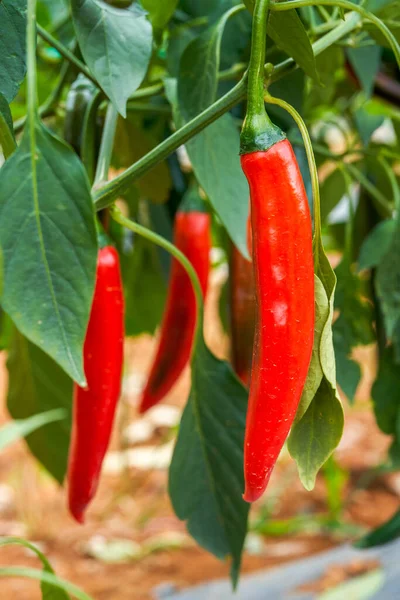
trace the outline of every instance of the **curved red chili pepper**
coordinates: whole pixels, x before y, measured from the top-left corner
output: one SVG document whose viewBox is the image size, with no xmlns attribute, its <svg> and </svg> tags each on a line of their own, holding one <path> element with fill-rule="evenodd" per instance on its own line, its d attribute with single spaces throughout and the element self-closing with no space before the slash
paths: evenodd
<svg viewBox="0 0 400 600">
<path fill-rule="evenodd" d="M 236 373 L 245 385 L 249 385 L 251 372 L 256 314 L 255 305 L 255 294 L 254 275 L 252 262 L 247 260 L 237 249 L 233 244 L 230 259 L 230 307 L 232 364 Z M 248 245 L 250 256 L 252 253 L 252 242 L 251 221 L 249 217 L 248 226 Z"/>
<path fill-rule="evenodd" d="M 84 366 L 88 387 L 84 389 L 74 384 L 73 413 L 73 422 L 69 455 L 68 476 L 69 510 L 74 517 L 81 524 L 84 520 L 84 513 L 97 488 L 102 464 L 110 439 L 117 403 L 120 393 L 123 358 L 124 324 L 124 313 L 123 293 L 118 254 L 113 247 L 107 246 L 99 250 L 95 291 L 84 347 Z"/>
<path fill-rule="evenodd" d="M 196 299 L 190 279 L 185 270 L 175 258 L 172 263 L 166 306 L 161 327 L 157 351 L 151 368 L 149 377 L 141 398 L 139 410 L 142 413 L 158 403 L 170 390 L 176 382 L 190 359 L 196 323 L 197 313 Z M 179 210 L 176 215 L 174 229 L 174 243 L 178 249 L 182 251 L 192 264 L 198 276 L 204 298 L 206 294 L 210 264 L 209 256 L 211 247 L 210 226 L 210 218 L 207 213 L 196 210 Z"/>
<path fill-rule="evenodd" d="M 314 335 L 314 276 L 312 246 L 312 228 L 309 208 L 300 170 L 288 139 L 276 143 L 267 150 L 251 152 L 241 156 L 241 163 L 250 187 L 253 242 L 253 259 L 256 287 L 257 312 L 256 331 L 246 427 L 244 455 L 245 488 L 244 499 L 249 502 L 257 500 L 265 490 L 273 468 L 292 425 L 304 386 L 310 362 Z"/>
</svg>

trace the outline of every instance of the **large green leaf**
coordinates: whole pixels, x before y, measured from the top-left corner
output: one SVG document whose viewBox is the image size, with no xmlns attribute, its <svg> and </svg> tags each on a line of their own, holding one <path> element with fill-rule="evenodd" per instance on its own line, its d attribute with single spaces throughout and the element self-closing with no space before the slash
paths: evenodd
<svg viewBox="0 0 400 600">
<path fill-rule="evenodd" d="M 205 191 L 232 240 L 242 253 L 247 256 L 246 227 L 248 212 L 248 186 L 240 166 L 238 151 L 240 143 L 238 130 L 231 116 L 227 113 L 188 142 L 187 150 L 197 178 L 201 186 Z M 179 108 L 178 122 L 188 120 L 209 106 L 215 99 L 217 88 L 217 80 L 220 58 L 221 39 L 227 20 L 233 11 L 228 11 L 216 23 L 188 45 L 181 58 L 177 96 Z M 172 85 L 170 86 L 169 99 L 174 106 L 175 100 Z"/>
<path fill-rule="evenodd" d="M 64 409 L 66 415 L 64 420 L 52 422 L 27 436 L 26 440 L 31 451 L 35 456 L 59 483 L 63 481 L 66 469 L 71 425 L 72 391 L 72 383 L 66 374 L 44 353 L 36 346 L 27 341 L 16 329 L 8 359 L 9 383 L 7 402 L 8 409 L 12 417 L 17 420 L 26 419 L 53 409 Z"/>
<path fill-rule="evenodd" d="M 16 95 L 25 76 L 26 70 L 26 44 L 25 40 L 26 20 L 26 12 L 27 0 L 2 0 L 0 3 L 0 31 L 1 49 L 0 72 L 0 93 L 6 98 L 7 102 L 11 102 Z"/>
<path fill-rule="evenodd" d="M 316 68 L 316 63 L 311 44 L 303 24 L 295 9 L 284 13 L 280 12 L 271 12 L 269 17 L 267 33 L 273 40 L 278 47 L 294 59 L 295 62 L 303 69 L 305 73 L 318 82 L 319 78 Z"/>
<path fill-rule="evenodd" d="M 145 10 L 149 11 L 149 17 L 152 24 L 155 29 L 160 29 L 164 28 L 173 14 L 176 7 L 178 3 L 178 0 L 162 0 L 160 3 L 160 0 L 142 0 L 141 3 Z"/>
<path fill-rule="evenodd" d="M 192 361 L 192 386 L 190 396 L 182 418 L 178 438 L 170 468 L 169 490 L 174 510 L 179 518 L 186 521 L 189 532 L 200 545 L 221 559 L 232 557 L 231 577 L 235 585 L 237 580 L 247 525 L 249 505 L 241 499 L 244 487 L 243 468 L 243 452 L 246 406 L 246 391 L 234 374 L 229 364 L 214 357 L 206 346 L 203 339 L 199 336 Z"/>
<path fill-rule="evenodd" d="M 152 51 L 152 27 L 146 17 L 146 13 L 135 3 L 127 9 L 121 9 L 113 7 L 100 0 L 71 0 L 72 13 L 77 36 L 81 50 L 86 62 L 104 91 L 115 105 L 120 114 L 126 117 L 126 101 L 136 90 L 140 85 L 146 74 Z"/>
<path fill-rule="evenodd" d="M 20 545 L 36 555 L 42 563 L 43 567 L 43 572 L 52 576 L 54 576 L 54 571 L 46 557 L 36 546 L 23 539 L 11 537 L 4 538 L 0 538 L 0 546 L 15 545 Z M 42 600 L 68 600 L 71 598 L 62 587 L 58 587 L 47 581 L 42 581 L 41 584 Z"/>
<path fill-rule="evenodd" d="M 65 411 L 60 409 L 55 409 L 25 419 L 15 420 L 10 423 L 8 423 L 0 429 L 0 452 L 9 445 L 27 436 L 47 424 L 62 420 L 66 417 Z"/>
<path fill-rule="evenodd" d="M 82 349 L 89 316 L 94 287 L 97 255 L 97 244 L 93 206 L 88 182 L 83 166 L 73 151 L 35 120 L 27 125 L 20 147 L 4 165 L 0 171 L 0 245 L 3 251 L 4 265 L 4 290 L 2 298 L 2 306 L 23 334 L 47 353 L 77 382 L 84 385 Z"/>
</svg>

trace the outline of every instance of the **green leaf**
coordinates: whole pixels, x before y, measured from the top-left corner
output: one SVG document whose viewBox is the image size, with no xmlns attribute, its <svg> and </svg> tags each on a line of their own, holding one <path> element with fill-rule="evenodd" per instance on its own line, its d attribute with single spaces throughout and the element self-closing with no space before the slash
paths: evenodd
<svg viewBox="0 0 400 600">
<path fill-rule="evenodd" d="M 395 539 L 400 536 L 400 510 L 394 514 L 394 516 L 381 526 L 366 535 L 354 544 L 357 548 L 369 548 L 385 544 Z"/>
<path fill-rule="evenodd" d="M 36 546 L 23 539 L 11 537 L 6 538 L 0 538 L 0 546 L 16 545 L 20 545 L 34 553 L 35 553 L 42 563 L 43 567 L 43 572 L 46 574 L 55 575 L 54 571 L 46 557 Z M 41 584 L 42 600 L 69 600 L 70 598 L 66 591 L 63 588 L 57 587 L 46 581 L 42 581 Z"/>
<path fill-rule="evenodd" d="M 355 123 L 360 135 L 361 140 L 364 146 L 366 146 L 369 144 L 372 134 L 383 124 L 384 120 L 384 116 L 374 114 L 369 112 L 367 106 L 362 106 L 355 111 L 354 114 Z"/>
<path fill-rule="evenodd" d="M 2 0 L 0 3 L 0 37 L 2 50 L 1 50 L 0 73 L 0 92 L 9 103 L 14 99 L 25 76 L 26 70 L 26 44 L 25 40 L 26 22 L 26 8 L 27 4 L 26 0 Z"/>
<path fill-rule="evenodd" d="M 247 242 L 247 225 L 249 207 L 248 202 L 248 185 L 240 166 L 240 159 L 237 150 L 240 144 L 239 133 L 231 115 L 227 113 L 188 142 L 187 149 L 197 180 L 208 196 L 212 205 L 222 222 L 232 240 L 244 256 L 248 257 Z"/>
<path fill-rule="evenodd" d="M 133 251 L 129 257 L 129 263 L 124 271 L 125 293 L 125 323 L 127 336 L 135 336 L 145 333 L 153 334 L 160 323 L 164 308 L 166 295 L 166 283 L 162 273 L 159 257 L 156 246 L 141 236 L 135 236 Z"/>
<path fill-rule="evenodd" d="M 16 420 L 3 426 L 0 430 L 0 451 L 9 445 L 27 436 L 43 426 L 50 423 L 64 419 L 66 415 L 65 410 L 56 409 L 40 414 L 38 414 L 28 418 L 20 420 Z"/>
<path fill-rule="evenodd" d="M 374 12 L 381 20 L 385 22 L 395 37 L 398 43 L 400 43 L 400 6 L 398 0 L 376 0 L 376 2 L 373 0 L 374 4 Z M 387 39 L 382 33 L 374 24 L 367 21 L 364 26 L 366 31 L 372 36 L 380 46 L 390 48 L 390 45 Z"/>
<path fill-rule="evenodd" d="M 126 117 L 126 104 L 128 99 L 140 85 L 145 77 L 151 56 L 152 48 L 152 28 L 143 10 L 138 4 L 134 4 L 127 9 L 121 9 L 113 7 L 100 0 L 71 0 L 72 13 L 77 36 L 81 51 L 86 62 L 106 94 L 114 104 L 121 115 Z"/>
<path fill-rule="evenodd" d="M 221 40 L 227 22 L 233 11 L 229 10 L 213 26 L 205 30 L 201 35 L 197 37 L 188 45 L 181 58 L 178 82 L 178 97 L 179 113 L 186 122 L 205 109 L 215 100 L 218 83 L 218 72 L 220 61 Z"/>
<path fill-rule="evenodd" d="M 379 265 L 389 250 L 397 225 L 395 220 L 390 219 L 379 223 L 364 241 L 360 250 L 358 265 L 359 270 L 370 269 Z"/>
<path fill-rule="evenodd" d="M 120 118 L 118 121 L 114 147 L 112 164 L 117 168 L 127 168 L 155 147 L 160 140 L 150 131 L 145 129 L 141 120 L 130 115 L 126 120 Z M 167 163 L 164 161 L 158 164 L 139 179 L 135 183 L 138 187 L 143 197 L 157 203 L 162 203 L 167 201 L 172 182 Z"/>
<path fill-rule="evenodd" d="M 315 317 L 314 340 L 311 361 L 304 389 L 296 415 L 296 423 L 303 417 L 317 392 L 322 380 L 323 372 L 321 364 L 320 351 L 322 332 L 330 316 L 330 308 L 328 298 L 324 286 L 315 274 Z"/>
<path fill-rule="evenodd" d="M 25 578 L 37 580 L 50 586 L 70 593 L 77 600 L 93 600 L 93 599 L 76 586 L 48 572 L 30 568 L 10 566 L 8 567 L 0 568 L 0 577 L 25 577 Z"/>
<path fill-rule="evenodd" d="M 295 9 L 284 13 L 278 12 L 271 12 L 269 18 L 267 33 L 279 48 L 294 59 L 294 60 L 306 74 L 317 82 L 319 82 L 319 76 L 317 71 L 315 58 L 310 41 L 303 24 Z"/>
<path fill-rule="evenodd" d="M 326 222 L 328 216 L 345 194 L 347 189 L 346 181 L 341 169 L 336 169 L 326 177 L 322 183 L 320 188 L 321 202 L 321 216 L 322 222 Z"/>
<path fill-rule="evenodd" d="M 28 341 L 15 329 L 7 366 L 9 371 L 9 382 L 7 402 L 8 409 L 13 419 L 39 418 L 41 414 L 53 409 L 63 409 L 67 417 L 60 421 L 55 421 L 28 435 L 26 440 L 31 451 L 55 479 L 62 484 L 66 470 L 71 424 L 72 383 L 65 373 L 44 353 L 36 346 Z"/>
<path fill-rule="evenodd" d="M 156 29 L 163 29 L 170 19 L 174 12 L 178 4 L 178 0 L 162 0 L 162 2 L 159 0 L 141 0 L 141 3 L 145 10 L 148 11 L 150 20 L 155 30 Z"/>
<path fill-rule="evenodd" d="M 190 396 L 183 414 L 177 442 L 170 467 L 169 490 L 174 510 L 180 519 L 186 521 L 189 532 L 200 545 L 221 559 L 232 557 L 231 575 L 234 585 L 237 581 L 246 531 L 249 505 L 241 499 L 244 487 L 243 468 L 243 451 L 246 410 L 246 391 L 234 374 L 229 364 L 214 357 L 205 345 L 203 338 L 199 335 L 192 361 L 192 386 Z"/>
<path fill-rule="evenodd" d="M 288 450 L 297 463 L 300 478 L 303 485 L 307 490 L 313 490 L 317 473 L 320 468 L 329 457 L 341 439 L 344 422 L 343 409 L 334 389 L 324 377 L 316 394 L 304 416 L 293 428 L 288 440 Z"/>
<path fill-rule="evenodd" d="M 384 351 L 380 358 L 379 365 L 378 374 L 371 391 L 376 419 L 379 428 L 385 433 L 389 435 L 397 435 L 397 422 L 400 411 L 400 376 L 399 367 L 394 360 L 393 348 L 387 347 Z"/>
<path fill-rule="evenodd" d="M 13 127 L 12 117 L 8 103 L 3 95 L 0 92 L 0 146 L 6 159 L 13 153 L 16 148 L 16 145 Z"/>
<path fill-rule="evenodd" d="M 375 79 L 380 67 L 381 60 L 382 48 L 378 46 L 367 46 L 365 47 L 348 48 L 346 51 L 349 61 L 361 85 L 366 97 L 368 98 L 372 95 Z"/>
<path fill-rule="evenodd" d="M 319 263 L 317 275 L 323 284 L 329 301 L 329 314 L 321 334 L 320 353 L 321 366 L 326 380 L 330 383 L 331 387 L 336 391 L 336 375 L 335 358 L 332 335 L 332 323 L 334 307 L 334 296 L 336 285 L 336 277 L 328 260 L 323 250 L 322 246 L 317 250 L 319 257 Z"/>
<path fill-rule="evenodd" d="M 74 379 L 81 385 L 86 384 L 83 369 L 82 349 L 90 311 L 94 287 L 97 255 L 97 243 L 93 208 L 88 181 L 82 164 L 72 150 L 37 121 L 27 126 L 20 146 L 0 170 L 0 245 L 3 251 L 4 265 L 4 292 L 2 298 L 2 306 L 23 334 L 47 353 Z"/>
</svg>

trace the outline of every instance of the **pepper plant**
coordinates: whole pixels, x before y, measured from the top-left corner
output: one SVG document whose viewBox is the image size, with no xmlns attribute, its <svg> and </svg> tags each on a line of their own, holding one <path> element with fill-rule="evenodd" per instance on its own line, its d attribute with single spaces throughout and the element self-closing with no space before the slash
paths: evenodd
<svg viewBox="0 0 400 600">
<path fill-rule="evenodd" d="M 285 373 L 282 377 L 306 377 L 288 414 L 280 413 L 266 435 L 264 407 L 254 424 L 258 436 L 250 438 L 264 458 L 281 419 L 290 419 L 275 448 L 274 463 L 291 425 L 288 446 L 304 486 L 312 490 L 318 471 L 339 444 L 343 427 L 343 412 L 337 385 L 352 403 L 362 372 L 352 353 L 357 346 L 375 344 L 378 372 L 372 389 L 373 407 L 379 427 L 392 438 L 388 467 L 400 466 L 400 182 L 400 16 L 398 0 L 286 0 L 278 1 L 195 0 L 131 1 L 75 0 L 0 0 L 0 145 L 5 160 L 0 170 L 1 348 L 8 353 L 9 382 L 7 404 L 11 416 L 20 422 L 31 452 L 61 486 L 65 480 L 72 423 L 72 387 L 86 388 L 84 347 L 95 287 L 100 227 L 119 251 L 125 299 L 125 335 L 154 334 L 161 323 L 166 302 L 170 255 L 185 269 L 193 286 L 197 316 L 191 351 L 191 390 L 182 417 L 169 475 L 169 493 L 174 510 L 197 542 L 220 559 L 230 558 L 233 585 L 238 579 L 250 505 L 244 499 L 243 453 L 248 390 L 229 364 L 215 357 L 203 339 L 203 290 L 191 261 L 170 241 L 175 213 L 189 194 L 205 199 L 213 222 L 214 241 L 228 253 L 231 247 L 249 262 L 248 226 L 249 187 L 240 165 L 240 131 L 242 127 L 242 163 L 250 181 L 247 159 L 257 150 L 270 152 L 281 143 L 294 148 L 290 161 L 299 164 L 294 184 L 305 211 L 307 197 L 314 223 L 298 224 L 299 205 L 284 204 L 274 226 L 279 245 L 288 233 L 288 258 L 280 275 L 296 309 L 276 343 L 285 346 L 285 335 L 294 346 L 284 348 L 287 362 L 296 354 L 302 374 Z M 400 535 L 399 518 L 395 515 L 389 524 L 359 543 L 368 546 Z M 280 202 L 273 182 L 287 166 L 283 157 L 278 170 L 266 163 L 268 188 L 258 204 L 261 211 L 272 194 Z M 253 245 L 258 244 L 270 215 L 252 217 Z M 326 256 L 325 251 L 338 251 L 341 259 L 334 273 Z M 257 359 L 252 366 L 250 387 L 259 380 L 263 366 Z M 267 292 L 260 280 L 263 264 L 254 281 L 258 297 Z M 291 263 L 289 246 L 298 243 L 297 256 Z M 302 250 L 309 243 L 309 260 L 301 261 Z M 300 301 L 314 298 L 315 304 L 305 309 Z M 290 337 L 300 321 L 303 335 Z M 181 156 L 185 144 L 190 170 Z M 257 402 L 271 393 L 267 384 Z M 310 285 L 296 284 L 304 276 Z"/>
</svg>

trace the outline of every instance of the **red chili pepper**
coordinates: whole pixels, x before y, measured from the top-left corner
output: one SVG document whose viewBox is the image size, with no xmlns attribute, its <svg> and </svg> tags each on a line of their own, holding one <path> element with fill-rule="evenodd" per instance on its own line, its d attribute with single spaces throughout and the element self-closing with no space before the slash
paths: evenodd
<svg viewBox="0 0 400 600">
<path fill-rule="evenodd" d="M 75 384 L 73 403 L 73 422 L 68 470 L 69 508 L 72 515 L 81 524 L 84 520 L 84 512 L 96 492 L 102 464 L 110 439 L 117 403 L 120 393 L 123 358 L 124 324 L 124 313 L 123 293 L 118 254 L 113 247 L 107 246 L 99 250 L 95 291 L 84 347 L 84 366 L 88 387 L 84 389 Z"/>
<path fill-rule="evenodd" d="M 157 351 L 151 368 L 149 377 L 141 399 L 139 410 L 142 413 L 158 403 L 169 392 L 180 376 L 190 359 L 196 324 L 197 309 L 195 296 L 190 279 L 185 270 L 175 258 L 172 263 L 166 307 L 162 321 Z M 193 210 L 191 204 L 177 211 L 174 227 L 174 243 L 178 249 L 182 251 L 192 264 L 198 276 L 204 298 L 206 294 L 210 265 L 209 256 L 211 247 L 210 226 L 210 218 L 208 214 L 197 209 Z"/>
<path fill-rule="evenodd" d="M 250 381 L 255 325 L 255 293 L 254 276 L 252 262 L 247 260 L 237 249 L 233 244 L 230 259 L 230 308 L 232 359 L 232 363 L 235 371 L 244 384 L 248 386 Z M 252 252 L 252 242 L 251 221 L 249 217 L 248 226 L 248 245 L 250 256 Z"/>
<path fill-rule="evenodd" d="M 283 140 L 273 144 L 267 151 L 256 151 L 241 156 L 241 164 L 250 186 L 253 244 L 253 262 L 255 275 L 257 307 L 257 323 L 246 427 L 244 467 L 245 473 L 245 500 L 251 502 L 259 498 L 266 488 L 273 468 L 293 422 L 306 379 L 311 357 L 314 333 L 314 279 L 311 218 L 305 189 L 295 156 L 288 140 Z"/>
</svg>

